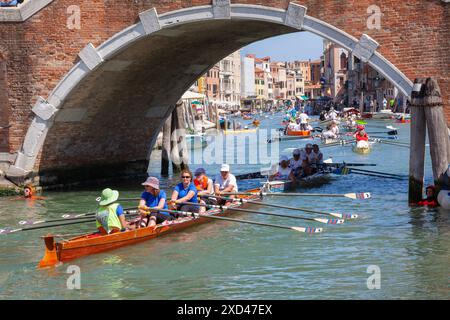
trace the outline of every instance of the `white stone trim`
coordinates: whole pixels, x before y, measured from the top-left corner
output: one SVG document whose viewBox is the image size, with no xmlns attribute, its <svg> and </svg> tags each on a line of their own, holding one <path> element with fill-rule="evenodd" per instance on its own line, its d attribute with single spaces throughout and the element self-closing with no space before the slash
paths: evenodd
<svg viewBox="0 0 450 320">
<path fill-rule="evenodd" d="M 103 58 L 101 56 L 92 44 L 93 43 L 88 43 L 79 53 L 78 55 L 80 58 L 84 63 L 90 70 L 94 70 L 97 66 L 103 62 Z"/>
<path fill-rule="evenodd" d="M 140 21 L 143 26 L 144 30 L 146 34 L 150 34 L 154 32 L 159 31 L 161 28 L 157 12 L 155 8 L 150 9 L 138 14 L 139 15 Z"/>
<path fill-rule="evenodd" d="M 57 110 L 54 106 L 48 103 L 44 98 L 40 97 L 38 97 L 38 99 L 32 110 L 35 114 L 41 118 L 41 119 L 46 120 L 50 119 Z"/>
<path fill-rule="evenodd" d="M 17 157 L 17 153 L 14 153 L 0 152 L 0 162 L 8 162 L 13 163 Z"/>
<path fill-rule="evenodd" d="M 290 2 L 286 13 L 285 24 L 286 25 L 300 30 L 303 28 L 304 18 L 306 14 L 307 8 L 303 6 Z"/>
<path fill-rule="evenodd" d="M 379 43 L 377 42 L 369 36 L 365 34 L 362 34 L 360 38 L 353 51 L 353 54 L 358 57 L 361 61 L 366 62 L 364 63 L 368 62 L 375 52 L 379 46 Z"/>
<path fill-rule="evenodd" d="M 2 7 L 0 10 L 0 22 L 21 22 L 25 21 L 50 3 L 55 0 L 26 0 L 21 4 L 17 7 Z"/>
<path fill-rule="evenodd" d="M 59 83 L 48 97 L 48 103 L 55 108 L 54 112 L 47 113 L 36 111 L 41 114 L 34 119 L 28 131 L 21 151 L 18 155 L 14 166 L 10 167 L 12 174 L 22 171 L 32 171 L 38 153 L 44 142 L 47 132 L 53 123 L 51 115 L 47 122 L 40 116 L 47 117 L 51 114 L 57 114 L 58 108 L 74 88 L 94 69 L 142 37 L 165 32 L 170 32 L 172 26 L 181 24 L 214 19 L 224 12 L 215 10 L 213 5 L 193 7 L 174 11 L 157 16 L 156 10 L 148 10 L 140 15 L 141 21 L 121 31 L 106 41 L 96 49 L 89 43 L 79 54 L 82 61 L 77 63 Z M 229 6 L 231 19 L 259 20 L 289 26 L 293 28 L 312 32 L 339 45 L 348 50 L 362 56 L 368 58 L 368 63 L 399 88 L 404 95 L 410 97 L 413 85 L 407 77 L 380 54 L 372 49 L 375 42 L 365 38 L 361 41 L 327 23 L 315 18 L 305 15 L 306 8 L 295 4 L 290 3 L 287 10 L 254 5 L 233 4 Z M 67 119 L 80 122 L 83 116 L 79 111 L 78 116 L 72 115 Z M 160 30 L 155 23 L 155 14 L 158 19 Z M 61 115 L 60 121 L 64 121 L 65 117 Z M 368 53 L 363 53 L 362 49 L 366 49 Z M 303 21 L 295 21 L 296 16 L 299 20 Z M 156 30 L 148 34 L 152 29 Z M 218 1 L 214 4 L 219 5 Z M 225 4 L 230 1 L 224 1 Z"/>
<path fill-rule="evenodd" d="M 231 4 L 230 0 L 213 0 L 212 2 L 213 14 L 215 19 L 230 19 L 231 17 Z"/>
</svg>

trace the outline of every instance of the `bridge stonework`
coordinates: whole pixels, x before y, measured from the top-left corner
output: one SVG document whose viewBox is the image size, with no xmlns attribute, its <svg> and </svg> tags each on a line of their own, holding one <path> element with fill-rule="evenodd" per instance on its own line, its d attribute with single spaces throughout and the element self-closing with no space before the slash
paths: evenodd
<svg viewBox="0 0 450 320">
<path fill-rule="evenodd" d="M 358 40 L 364 33 L 379 54 L 391 63 L 407 80 L 399 80 L 398 85 L 406 91 L 416 77 L 435 77 L 441 89 L 448 123 L 450 114 L 450 4 L 441 0 L 354 0 L 346 1 L 324 0 L 307 0 L 294 2 L 306 8 L 308 23 L 303 21 L 302 7 L 292 6 L 293 23 L 276 24 L 258 16 L 254 5 L 280 9 L 269 14 L 275 20 L 290 7 L 290 2 L 277 0 L 245 1 L 231 1 L 232 5 L 248 5 L 243 7 L 233 6 L 231 20 L 229 1 L 194 0 L 190 1 L 159 1 L 139 0 L 126 2 L 117 0 L 27 0 L 43 7 L 20 13 L 9 11 L 7 16 L 0 10 L 0 136 L 0 152 L 9 152 L 10 168 L 6 171 L 9 178 L 21 181 L 28 177 L 40 176 L 40 184 L 49 185 L 145 172 L 152 144 L 171 108 L 193 81 L 217 61 L 233 51 L 252 42 L 269 37 L 296 31 L 296 23 L 316 29 L 319 35 L 322 27 L 318 21 L 326 23 Z M 371 15 L 367 9 L 374 4 L 381 9 L 380 28 L 369 28 L 367 22 Z M 118 41 L 102 46 L 118 33 L 134 25 L 119 39 L 137 38 L 122 47 L 110 49 Z M 187 14 L 169 14 L 176 10 L 213 5 L 212 20 L 208 8 L 196 11 L 194 20 Z M 78 29 L 74 5 L 81 10 Z M 368 57 L 374 61 L 382 60 L 369 50 Z M 360 53 L 368 49 L 361 40 L 358 45 Z M 79 82 L 63 81 L 63 77 L 81 79 Z M 186 24 L 178 19 L 190 19 Z"/>
</svg>

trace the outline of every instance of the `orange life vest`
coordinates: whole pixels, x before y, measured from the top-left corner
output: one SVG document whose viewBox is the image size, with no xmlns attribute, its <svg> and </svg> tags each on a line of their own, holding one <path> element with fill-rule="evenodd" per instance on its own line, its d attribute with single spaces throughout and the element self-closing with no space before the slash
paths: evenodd
<svg viewBox="0 0 450 320">
<path fill-rule="evenodd" d="M 208 187 L 208 177 L 204 176 L 203 177 L 203 178 L 199 180 L 196 178 L 194 179 L 194 183 L 198 191 L 206 190 Z"/>
</svg>

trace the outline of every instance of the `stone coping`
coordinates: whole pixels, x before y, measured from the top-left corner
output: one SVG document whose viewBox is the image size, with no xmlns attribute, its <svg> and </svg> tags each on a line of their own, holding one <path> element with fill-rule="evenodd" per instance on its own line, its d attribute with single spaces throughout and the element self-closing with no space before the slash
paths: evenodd
<svg viewBox="0 0 450 320">
<path fill-rule="evenodd" d="M 21 4 L 16 7 L 0 7 L 0 22 L 21 22 L 25 21 L 46 6 L 55 0 L 26 0 Z"/>
</svg>

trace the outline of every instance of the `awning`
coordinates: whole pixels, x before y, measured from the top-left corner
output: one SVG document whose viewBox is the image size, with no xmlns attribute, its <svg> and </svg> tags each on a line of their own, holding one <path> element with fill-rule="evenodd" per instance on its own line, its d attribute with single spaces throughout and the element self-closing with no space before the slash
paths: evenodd
<svg viewBox="0 0 450 320">
<path fill-rule="evenodd" d="M 183 95 L 181 99 L 187 100 L 198 99 L 204 99 L 206 96 L 203 94 L 195 92 L 188 90 Z"/>
</svg>

